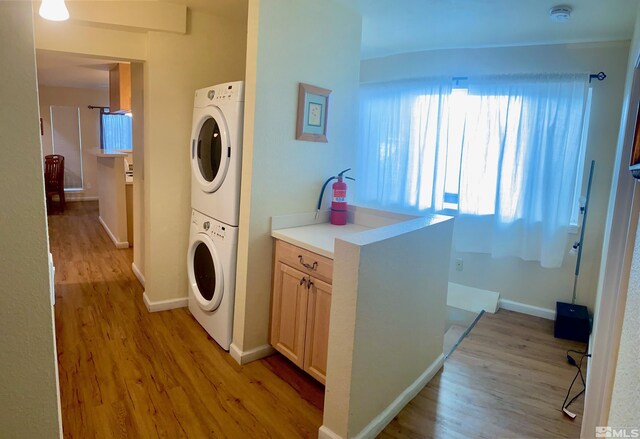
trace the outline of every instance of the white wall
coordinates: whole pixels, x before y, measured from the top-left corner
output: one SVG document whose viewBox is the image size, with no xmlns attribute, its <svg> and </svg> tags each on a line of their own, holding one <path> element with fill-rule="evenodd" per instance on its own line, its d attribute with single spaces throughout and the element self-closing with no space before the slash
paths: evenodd
<svg viewBox="0 0 640 439">
<path fill-rule="evenodd" d="M 585 167 L 585 177 L 591 160 L 597 160 L 578 291 L 578 302 L 594 308 L 602 244 L 621 110 L 629 42 L 606 43 L 476 49 L 443 50 L 413 53 L 362 61 L 361 82 L 373 82 L 424 76 L 466 76 L 501 73 L 570 72 L 594 72 L 605 71 L 608 77 L 602 82 L 594 81 L 592 108 Z M 465 269 L 461 272 L 455 270 L 455 263 L 451 263 L 450 280 L 456 283 L 499 292 L 502 298 L 553 310 L 557 301 L 571 301 L 576 257 L 567 256 L 562 267 L 557 269 L 544 269 L 536 262 L 528 262 L 515 258 L 492 259 L 490 255 L 458 252 L 454 249 L 452 259 L 463 258 Z M 568 249 L 580 236 L 571 234 Z M 583 186 L 586 194 L 586 177 Z"/>
<path fill-rule="evenodd" d="M 309 0 L 250 0 L 249 15 L 241 206 L 233 348 L 243 352 L 268 344 L 272 267 L 272 239 L 270 235 L 270 218 L 275 215 L 313 211 L 323 180 L 354 164 L 356 135 L 361 19 L 357 14 L 331 0 L 320 2 Z M 294 140 L 299 81 L 332 90 L 328 120 L 328 144 Z"/>
<path fill-rule="evenodd" d="M 31 2 L 0 2 L 0 57 L 3 61 L 0 73 L 0 177 L 3 186 L 0 194 L 0 293 L 0 435 L 4 438 L 57 438 L 61 433 L 59 406 L 57 365 L 48 263 L 48 236 L 44 197 L 43 167 L 38 118 L 38 102 Z"/>
<path fill-rule="evenodd" d="M 151 302 L 187 297 L 188 284 L 186 262 L 191 204 L 189 142 L 191 131 L 194 93 L 196 89 L 224 82 L 244 79 L 246 40 L 246 23 L 230 21 L 222 17 L 195 11 L 189 13 L 189 29 L 186 35 L 161 32 L 148 32 L 147 60 L 144 65 L 144 210 L 145 225 L 144 248 L 145 291 Z"/>
<path fill-rule="evenodd" d="M 82 153 L 82 164 L 84 191 L 67 193 L 67 200 L 97 197 L 96 157 L 90 151 L 100 147 L 100 111 L 88 109 L 88 105 L 99 106 L 109 106 L 109 100 L 108 89 L 89 89 L 45 86 L 41 85 L 38 90 L 39 96 L 40 116 L 43 120 L 44 135 L 42 136 L 43 154 L 52 154 L 52 142 L 50 106 L 54 105 L 80 107 L 80 114 Z"/>
</svg>

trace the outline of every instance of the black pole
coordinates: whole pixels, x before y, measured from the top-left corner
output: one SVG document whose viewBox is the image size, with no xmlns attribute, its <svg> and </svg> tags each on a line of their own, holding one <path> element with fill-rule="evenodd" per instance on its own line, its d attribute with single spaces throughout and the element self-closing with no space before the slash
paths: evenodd
<svg viewBox="0 0 640 439">
<path fill-rule="evenodd" d="M 583 214 L 583 218 L 581 226 L 580 238 L 579 243 L 578 250 L 578 254 L 576 264 L 574 284 L 573 292 L 572 305 L 575 305 L 576 299 L 576 294 L 577 282 L 580 270 L 582 252 L 583 250 L 585 230 L 592 185 L 593 173 L 594 173 L 595 161 L 593 160 L 591 161 L 586 198 Z"/>
</svg>

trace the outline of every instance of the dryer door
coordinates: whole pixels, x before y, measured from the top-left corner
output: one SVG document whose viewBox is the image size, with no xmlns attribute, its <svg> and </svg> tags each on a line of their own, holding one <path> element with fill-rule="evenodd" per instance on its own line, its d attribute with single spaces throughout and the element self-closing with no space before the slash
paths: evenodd
<svg viewBox="0 0 640 439">
<path fill-rule="evenodd" d="M 212 239 L 207 235 L 203 233 L 198 233 L 189 248 L 188 257 L 188 272 L 189 282 L 195 297 L 200 307 L 206 311 L 213 311 L 217 309 L 220 304 L 223 294 L 224 288 L 224 278 L 222 268 L 219 257 Z"/>
<path fill-rule="evenodd" d="M 217 107 L 212 106 L 202 109 L 195 109 L 194 114 L 194 123 L 191 141 L 191 153 L 192 171 L 202 190 L 206 192 L 214 192 L 222 185 L 228 169 L 231 154 L 227 124 L 221 111 Z"/>
</svg>

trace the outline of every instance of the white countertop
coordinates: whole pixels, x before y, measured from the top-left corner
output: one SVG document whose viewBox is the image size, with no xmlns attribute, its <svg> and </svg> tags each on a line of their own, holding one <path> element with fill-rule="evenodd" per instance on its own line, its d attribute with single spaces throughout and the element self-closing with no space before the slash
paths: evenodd
<svg viewBox="0 0 640 439">
<path fill-rule="evenodd" d="M 271 234 L 274 238 L 281 240 L 327 257 L 333 259 L 334 247 L 335 238 L 340 238 L 371 229 L 368 227 L 350 223 L 343 226 L 338 226 L 327 223 L 316 224 L 273 230 Z"/>
</svg>

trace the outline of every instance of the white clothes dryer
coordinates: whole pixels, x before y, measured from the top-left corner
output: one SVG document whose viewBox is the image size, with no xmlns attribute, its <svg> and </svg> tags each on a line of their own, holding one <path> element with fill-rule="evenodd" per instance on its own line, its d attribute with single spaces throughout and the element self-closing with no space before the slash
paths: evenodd
<svg viewBox="0 0 640 439">
<path fill-rule="evenodd" d="M 237 81 L 200 89 L 195 92 L 193 119 L 190 149 L 192 169 L 192 208 L 227 225 L 237 226 L 239 221 L 239 207 L 242 153 L 242 139 L 244 100 L 244 82 Z"/>
<path fill-rule="evenodd" d="M 224 349 L 228 351 L 232 340 L 233 312 L 234 303 L 238 229 L 206 216 L 196 210 L 192 210 L 189 248 L 187 257 L 189 288 L 188 304 L 191 314 L 215 341 Z"/>
</svg>

